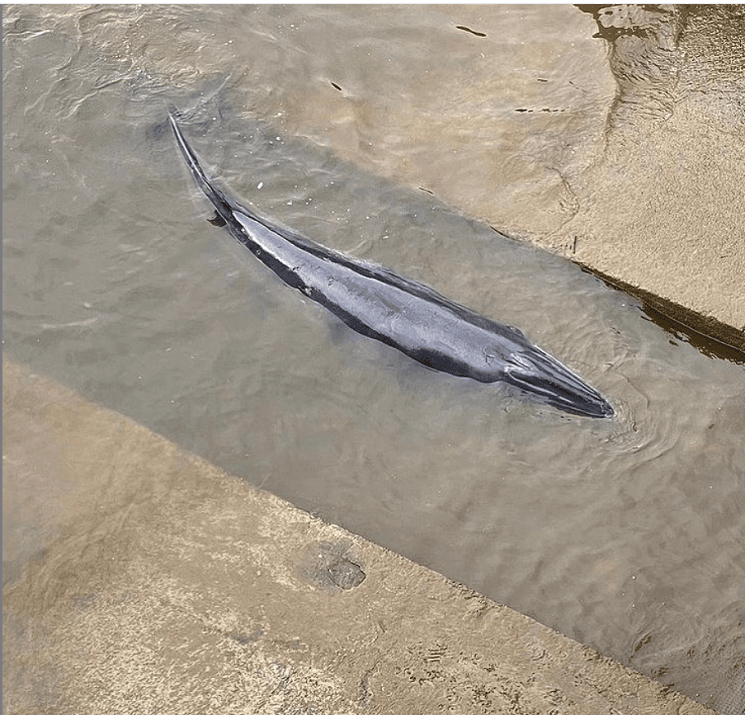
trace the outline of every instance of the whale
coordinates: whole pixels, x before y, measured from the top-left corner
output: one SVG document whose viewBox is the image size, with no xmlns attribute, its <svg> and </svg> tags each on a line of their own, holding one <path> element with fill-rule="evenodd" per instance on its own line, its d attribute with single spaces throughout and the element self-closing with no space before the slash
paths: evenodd
<svg viewBox="0 0 745 715">
<path fill-rule="evenodd" d="M 306 238 L 242 204 L 208 178 L 177 122 L 175 109 L 170 109 L 168 119 L 180 151 L 197 186 L 211 203 L 216 214 L 210 223 L 224 228 L 285 283 L 322 306 L 359 334 L 391 346 L 426 367 L 457 377 L 485 383 L 504 382 L 531 396 L 533 400 L 570 414 L 595 418 L 613 418 L 614 410 L 601 394 L 553 356 L 531 343 L 519 329 L 499 323 L 447 298 L 425 284 L 402 276 L 384 267 L 349 256 Z"/>
</svg>

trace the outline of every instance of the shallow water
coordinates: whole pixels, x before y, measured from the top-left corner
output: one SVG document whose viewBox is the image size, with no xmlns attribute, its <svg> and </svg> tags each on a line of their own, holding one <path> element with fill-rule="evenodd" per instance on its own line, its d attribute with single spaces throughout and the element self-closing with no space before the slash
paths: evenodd
<svg viewBox="0 0 745 715">
<path fill-rule="evenodd" d="M 483 206 L 490 186 L 508 224 L 526 230 L 551 224 L 562 179 L 545 166 L 546 152 L 568 172 L 581 166 L 597 141 L 594 123 L 602 114 L 603 82 L 591 77 L 581 93 L 575 88 L 590 50 L 568 46 L 566 38 L 587 32 L 579 12 L 566 8 L 467 8 L 395 8 L 194 6 L 70 8 L 6 7 L 4 23 L 4 348 L 13 357 L 138 421 L 249 481 L 445 574 L 725 713 L 739 713 L 744 693 L 745 522 L 745 372 L 741 364 L 708 356 L 647 320 L 637 303 L 558 258 L 507 238 L 451 207 Z M 500 385 L 485 386 L 429 371 L 389 348 L 352 333 L 324 310 L 286 287 L 232 239 L 206 222 L 210 208 L 192 184 L 165 123 L 165 101 L 174 101 L 184 113 L 184 131 L 207 166 L 238 195 L 312 239 L 414 278 L 485 315 L 517 327 L 600 390 L 616 408 L 616 419 L 597 421 L 560 414 Z M 471 81 L 453 95 L 459 111 L 438 116 L 427 89 L 461 71 L 469 69 Z M 407 161 L 431 164 L 431 182 L 422 190 L 386 178 Z M 547 134 L 516 109 L 565 108 Z M 462 154 L 438 155 L 438 138 L 462 140 Z M 537 78 L 550 80 L 553 104 L 538 99 Z M 484 92 L 495 97 L 489 114 L 475 108 Z M 503 31 L 481 38 L 455 26 Z M 411 136 L 427 137 L 409 152 Z M 472 64 L 484 52 L 490 64 Z"/>
</svg>

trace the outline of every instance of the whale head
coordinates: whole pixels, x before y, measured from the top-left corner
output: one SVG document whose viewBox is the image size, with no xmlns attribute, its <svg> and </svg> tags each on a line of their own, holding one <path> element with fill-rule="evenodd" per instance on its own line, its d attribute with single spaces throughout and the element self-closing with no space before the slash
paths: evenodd
<svg viewBox="0 0 745 715">
<path fill-rule="evenodd" d="M 523 350 L 513 354 L 504 369 L 503 380 L 535 396 L 540 401 L 568 413 L 595 418 L 608 418 L 614 415 L 613 407 L 593 388 L 572 371 L 550 355 L 532 345 L 530 350 Z"/>
</svg>

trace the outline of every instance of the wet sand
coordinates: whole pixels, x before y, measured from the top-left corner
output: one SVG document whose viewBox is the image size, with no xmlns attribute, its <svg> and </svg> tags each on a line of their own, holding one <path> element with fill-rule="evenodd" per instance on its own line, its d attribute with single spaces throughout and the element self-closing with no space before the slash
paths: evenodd
<svg viewBox="0 0 745 715">
<path fill-rule="evenodd" d="M 220 712 L 425 713 L 448 707 L 451 712 L 508 712 L 555 713 L 654 712 L 659 715 L 705 715 L 709 710 L 521 615 L 342 529 L 326 523 L 211 466 L 128 419 L 87 402 L 65 388 L 7 360 L 4 364 L 5 473 L 4 561 L 16 567 L 4 573 L 4 706 L 15 715 L 43 712 L 138 713 L 162 710 L 172 713 Z M 33 505 L 18 500 L 20 479 L 49 485 Z M 14 526 L 35 523 L 37 534 L 21 539 Z M 59 533 L 43 533 L 46 522 L 59 524 Z M 30 542 L 42 547 L 33 556 L 23 551 Z"/>
<path fill-rule="evenodd" d="M 539 241 L 639 297 L 662 313 L 707 335 L 745 351 L 745 216 L 740 209 L 745 189 L 745 113 L 741 102 L 745 94 L 745 12 L 741 6 L 715 9 L 668 9 L 664 12 L 632 6 L 603 9 L 596 17 L 598 32 L 610 45 L 609 67 L 618 83 L 617 94 L 606 119 L 605 150 L 576 184 L 578 212 L 567 224 Z"/>
</svg>

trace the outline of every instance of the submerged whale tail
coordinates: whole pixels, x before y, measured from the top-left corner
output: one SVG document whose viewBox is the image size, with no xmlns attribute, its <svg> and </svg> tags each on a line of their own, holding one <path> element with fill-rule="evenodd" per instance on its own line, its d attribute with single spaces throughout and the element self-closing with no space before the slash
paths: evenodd
<svg viewBox="0 0 745 715">
<path fill-rule="evenodd" d="M 175 109 L 169 107 L 169 121 L 181 152 L 184 157 L 195 180 L 200 189 L 214 206 L 217 214 L 222 222 L 229 223 L 233 218 L 234 210 L 237 208 L 231 200 L 211 183 L 204 172 L 195 154 L 183 136 L 174 115 Z"/>
</svg>

